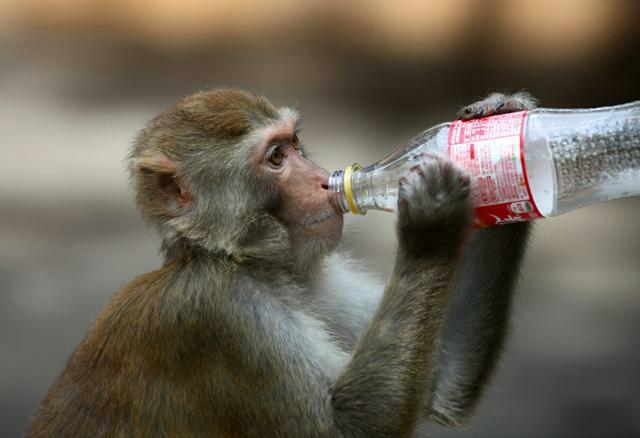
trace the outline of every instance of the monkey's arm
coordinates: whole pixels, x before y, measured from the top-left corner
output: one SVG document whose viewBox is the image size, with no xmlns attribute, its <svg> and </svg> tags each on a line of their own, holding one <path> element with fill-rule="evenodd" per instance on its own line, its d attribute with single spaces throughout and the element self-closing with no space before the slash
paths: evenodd
<svg viewBox="0 0 640 438">
<path fill-rule="evenodd" d="M 443 317 L 469 216 L 468 192 L 468 177 L 448 162 L 435 160 L 427 165 L 414 169 L 400 185 L 398 228 L 399 248 L 393 273 L 376 314 L 362 336 L 348 365 L 333 387 L 332 401 L 336 422 L 351 436 L 406 436 L 412 432 L 418 421 L 426 387 L 432 375 L 432 362 Z"/>
<path fill-rule="evenodd" d="M 523 258 L 531 224 L 519 223 L 493 228 L 480 230 L 475 233 L 459 267 L 456 280 L 456 287 L 445 317 L 434 386 L 430 392 L 430 399 L 426 407 L 429 420 L 451 426 L 463 424 L 472 414 L 495 369 L 507 335 L 514 288 L 521 263 Z"/>
<path fill-rule="evenodd" d="M 441 346 L 434 382 L 426 408 L 426 415 L 430 420 L 447 425 L 457 425 L 466 421 L 473 412 L 495 368 L 506 339 L 514 289 L 531 228 L 530 222 L 509 225 L 479 230 L 473 236 L 457 271 L 455 291 L 447 311 L 440 341 Z M 524 92 L 508 96 L 497 93 L 460 110 L 460 118 L 469 119 L 534 108 L 536 101 Z"/>
</svg>

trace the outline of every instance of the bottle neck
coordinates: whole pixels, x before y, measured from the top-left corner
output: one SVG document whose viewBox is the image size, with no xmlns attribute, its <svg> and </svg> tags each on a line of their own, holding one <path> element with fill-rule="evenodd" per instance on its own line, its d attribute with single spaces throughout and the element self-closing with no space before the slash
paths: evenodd
<svg viewBox="0 0 640 438">
<path fill-rule="evenodd" d="M 328 187 L 332 195 L 332 202 L 344 213 L 350 213 L 363 215 L 367 212 L 358 205 L 357 198 L 354 193 L 353 186 L 354 177 L 360 171 L 361 167 L 358 163 L 354 163 L 353 165 L 346 167 L 344 171 L 340 170 L 335 171 L 329 176 Z"/>
</svg>

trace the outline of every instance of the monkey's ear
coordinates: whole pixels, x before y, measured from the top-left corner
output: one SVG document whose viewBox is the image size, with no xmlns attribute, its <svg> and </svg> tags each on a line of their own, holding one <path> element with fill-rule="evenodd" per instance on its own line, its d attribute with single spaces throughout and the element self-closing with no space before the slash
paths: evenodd
<svg viewBox="0 0 640 438">
<path fill-rule="evenodd" d="M 185 213 L 191 206 L 193 202 L 193 197 L 186 179 L 180 172 L 178 167 L 173 161 L 161 154 L 148 156 L 138 157 L 134 160 L 134 165 L 141 176 L 143 177 L 145 189 L 154 202 L 154 209 L 163 213 L 169 216 L 176 217 Z"/>
</svg>

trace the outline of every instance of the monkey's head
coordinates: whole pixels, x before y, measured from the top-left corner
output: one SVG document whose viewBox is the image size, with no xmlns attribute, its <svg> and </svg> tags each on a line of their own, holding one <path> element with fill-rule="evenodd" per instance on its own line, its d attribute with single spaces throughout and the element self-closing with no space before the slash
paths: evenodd
<svg viewBox="0 0 640 438">
<path fill-rule="evenodd" d="M 146 220 L 160 232 L 165 251 L 192 245 L 240 259 L 257 258 L 288 261 L 298 264 L 325 254 L 335 247 L 342 235 L 343 216 L 332 206 L 328 189 L 328 173 L 306 158 L 298 136 L 298 114 L 289 108 L 276 109 L 265 99 L 242 91 L 230 89 L 217 89 L 188 96 L 150 121 L 138 136 L 130 156 L 130 169 L 138 204 Z"/>
</svg>

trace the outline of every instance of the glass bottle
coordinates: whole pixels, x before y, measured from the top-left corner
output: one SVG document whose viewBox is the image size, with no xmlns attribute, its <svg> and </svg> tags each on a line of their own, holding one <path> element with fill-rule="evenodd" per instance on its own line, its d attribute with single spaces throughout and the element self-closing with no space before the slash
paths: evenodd
<svg viewBox="0 0 640 438">
<path fill-rule="evenodd" d="M 428 129 L 380 161 L 364 168 L 357 164 L 332 173 L 329 179 L 329 189 L 332 193 L 334 203 L 345 213 L 364 214 L 370 209 L 394 212 L 397 203 L 399 179 L 427 152 L 449 157 L 465 168 L 472 178 L 472 198 L 475 208 L 478 226 L 490 226 L 558 215 L 586 206 L 606 201 L 640 194 L 640 100 L 628 104 L 590 109 L 549 109 L 543 108 L 471 120 L 444 123 Z"/>
</svg>

